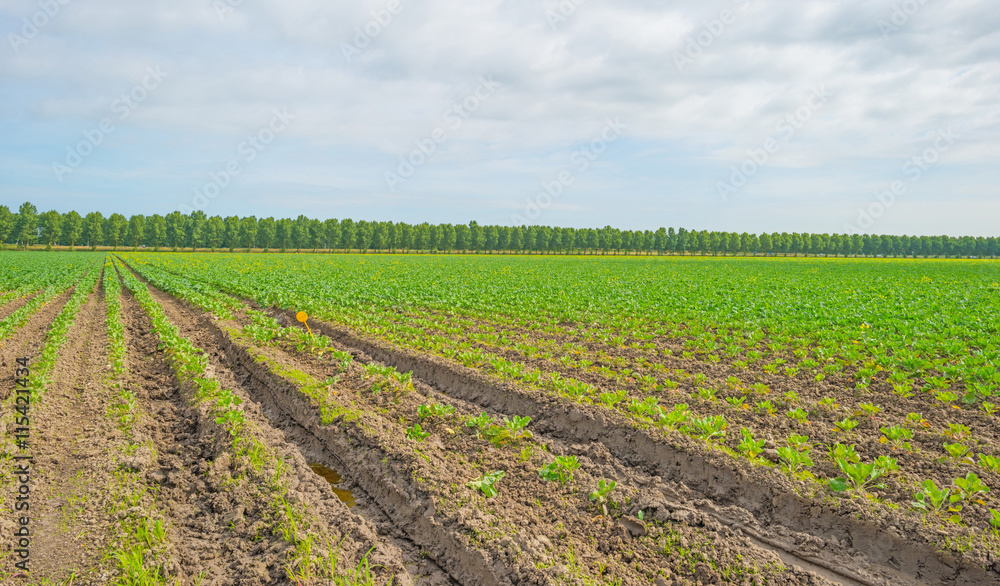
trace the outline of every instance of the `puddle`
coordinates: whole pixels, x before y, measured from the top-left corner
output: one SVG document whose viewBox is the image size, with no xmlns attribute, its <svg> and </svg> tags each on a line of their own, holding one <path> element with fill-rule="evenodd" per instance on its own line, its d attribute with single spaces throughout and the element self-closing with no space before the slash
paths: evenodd
<svg viewBox="0 0 1000 586">
<path fill-rule="evenodd" d="M 330 485 L 333 491 L 338 498 L 349 507 L 356 506 L 356 501 L 354 496 L 351 492 L 340 487 L 340 484 L 343 480 L 339 473 L 320 464 L 310 463 L 309 466 L 316 474 L 324 478 Z"/>
</svg>

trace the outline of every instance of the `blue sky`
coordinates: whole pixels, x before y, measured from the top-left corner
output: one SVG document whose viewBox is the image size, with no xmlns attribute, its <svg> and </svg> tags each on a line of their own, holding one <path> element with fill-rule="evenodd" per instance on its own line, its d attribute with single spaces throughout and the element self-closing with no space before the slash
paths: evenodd
<svg viewBox="0 0 1000 586">
<path fill-rule="evenodd" d="M 202 208 L 209 215 L 305 216 L 424 222 L 536 223 L 563 226 L 643 229 L 668 226 L 735 231 L 869 232 L 905 234 L 997 235 L 1000 215 L 1000 11 L 984 0 L 713 0 L 702 2 L 619 0 L 377 0 L 339 4 L 312 0 L 178 0 L 129 3 L 118 0 L 0 0 L 0 202 L 13 208 L 27 199 L 46 209 L 153 214 Z"/>
</svg>

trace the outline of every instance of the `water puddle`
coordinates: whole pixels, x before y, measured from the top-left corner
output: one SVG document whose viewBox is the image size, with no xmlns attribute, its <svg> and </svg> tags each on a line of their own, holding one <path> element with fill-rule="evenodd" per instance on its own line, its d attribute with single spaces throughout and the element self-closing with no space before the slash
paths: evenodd
<svg viewBox="0 0 1000 586">
<path fill-rule="evenodd" d="M 349 491 L 340 487 L 340 485 L 343 480 L 338 472 L 320 464 L 310 463 L 309 466 L 316 474 L 327 480 L 336 496 L 349 507 L 353 507 L 357 504 L 354 495 Z"/>
</svg>

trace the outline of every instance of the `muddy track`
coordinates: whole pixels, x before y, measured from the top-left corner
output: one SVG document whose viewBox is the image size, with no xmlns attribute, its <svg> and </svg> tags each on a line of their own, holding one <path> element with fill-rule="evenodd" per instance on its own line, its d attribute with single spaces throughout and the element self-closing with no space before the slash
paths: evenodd
<svg viewBox="0 0 1000 586">
<path fill-rule="evenodd" d="M 366 340 L 331 324 L 318 324 L 313 328 L 341 344 L 361 350 L 378 361 L 408 372 L 449 396 L 458 397 L 498 411 L 531 415 L 541 430 L 565 441 L 584 444 L 600 442 L 621 460 L 645 467 L 647 472 L 687 486 L 707 499 L 704 510 L 731 526 L 741 528 L 773 546 L 853 580 L 867 584 L 935 584 L 974 585 L 1000 583 L 997 571 L 989 571 L 937 552 L 933 546 L 908 540 L 902 531 L 891 532 L 879 527 L 874 519 L 857 519 L 848 511 L 840 511 L 803 498 L 759 478 L 760 473 L 703 450 L 690 449 L 650 435 L 622 421 L 535 393 L 528 393 L 464 367 L 437 358 L 417 355 L 374 340 Z M 750 515 L 743 517 L 727 515 L 723 507 L 744 508 Z M 286 319 L 294 319 L 293 312 L 284 312 Z"/>
<path fill-rule="evenodd" d="M 420 569 L 417 573 L 426 575 L 426 583 L 451 583 L 447 577 L 434 574 L 436 565 L 447 569 L 452 579 L 462 584 L 498 585 L 489 568 L 488 561 L 481 553 L 469 550 L 450 536 L 426 513 L 430 503 L 415 496 L 416 488 L 401 492 L 395 485 L 408 482 L 386 482 L 385 471 L 374 453 L 378 445 L 360 446 L 338 433 L 334 437 L 316 436 L 303 431 L 317 426 L 318 418 L 311 406 L 284 385 L 274 385 L 269 372 L 257 365 L 238 346 L 230 345 L 208 315 L 151 286 L 150 291 L 175 325 L 199 347 L 217 349 L 211 352 L 211 363 L 217 377 L 222 370 L 230 372 L 229 386 L 224 379 L 223 386 L 237 388 L 263 407 L 262 413 L 269 413 L 271 423 L 285 431 L 285 437 L 297 438 L 313 461 L 334 463 L 337 470 L 349 470 L 352 478 L 373 503 L 377 503 L 382 513 L 419 548 L 437 563 Z M 302 463 L 296 474 L 302 482 L 320 486 L 335 500 L 329 485 L 310 470 L 300 450 L 290 446 Z M 411 559 L 410 564 L 418 563 L 420 559 Z M 411 580 L 411 575 L 398 579 Z"/>
<path fill-rule="evenodd" d="M 156 350 L 156 336 L 150 332 L 150 322 L 129 293 L 124 304 L 128 332 L 138 340 L 130 343 L 130 364 L 146 364 L 142 384 L 149 402 L 145 407 L 155 421 L 152 434 L 162 455 L 146 476 L 160 485 L 163 505 L 170 513 L 175 530 L 171 536 L 177 552 L 177 573 L 197 568 L 220 584 L 259 584 L 288 583 L 284 566 L 292 546 L 268 530 L 269 504 L 246 479 L 233 481 L 229 468 L 231 445 L 221 437 L 220 427 L 200 410 L 188 407 L 170 369 Z M 320 525 L 322 534 L 330 538 L 332 547 L 340 546 L 341 559 L 346 568 L 354 568 L 365 554 L 377 573 L 404 585 L 410 583 L 398 549 L 379 540 L 373 523 L 351 513 L 332 491 L 328 483 L 312 472 L 301 452 L 288 442 L 280 431 L 271 427 L 243 384 L 222 362 L 223 357 L 210 342 L 210 328 L 154 288 L 149 288 L 173 324 L 197 346 L 206 349 L 211 359 L 206 373 L 245 399 L 244 410 L 263 436 L 263 442 L 291 467 L 288 501 L 305 503 L 311 513 L 311 521 Z"/>
<path fill-rule="evenodd" d="M 0 368 L 3 372 L 0 376 L 0 400 L 4 401 L 4 411 L 0 416 L 4 425 L 2 449 L 13 451 L 12 434 L 6 427 L 13 424 L 12 406 L 8 406 L 7 401 L 12 401 L 11 395 L 14 388 L 14 370 L 17 358 L 24 357 L 34 359 L 42 347 L 47 330 L 73 293 L 71 288 L 43 306 L 30 317 L 27 323 L 0 344 Z M 13 497 L 13 478 L 6 478 L 4 486 L 0 487 L 5 505 L 3 515 L 0 519 L 0 554 L 3 558 L 0 562 L 0 575 L 12 575 L 16 571 L 12 554 L 14 547 L 15 515 L 11 504 Z"/>
<path fill-rule="evenodd" d="M 37 537 L 33 546 L 33 578 L 64 580 L 73 575 L 84 583 L 102 583 L 102 549 L 108 545 L 111 523 L 106 514 L 107 484 L 113 476 L 113 463 L 110 456 L 111 446 L 120 435 L 104 413 L 110 397 L 102 374 L 107 371 L 106 351 L 107 341 L 102 298 L 98 293 L 92 293 L 77 315 L 51 375 L 51 381 L 36 407 L 36 469 L 39 483 L 34 510 Z"/>
</svg>

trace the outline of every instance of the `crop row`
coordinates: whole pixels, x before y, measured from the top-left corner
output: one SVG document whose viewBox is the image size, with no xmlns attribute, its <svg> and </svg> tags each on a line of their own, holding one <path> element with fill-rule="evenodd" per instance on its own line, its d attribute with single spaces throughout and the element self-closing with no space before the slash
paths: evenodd
<svg viewBox="0 0 1000 586">
<path fill-rule="evenodd" d="M 153 298 L 146 286 L 122 264 L 119 271 L 126 286 L 133 294 L 153 324 L 153 330 L 160 340 L 165 354 L 177 378 L 190 393 L 190 401 L 220 427 L 232 448 L 236 468 L 249 479 L 257 497 L 269 507 L 266 521 L 272 531 L 294 548 L 286 565 L 287 576 L 293 580 L 308 580 L 316 578 L 363 581 L 372 577 L 366 559 L 351 573 L 345 574 L 337 566 L 339 559 L 339 546 L 318 529 L 312 513 L 306 504 L 290 496 L 290 469 L 285 460 L 261 440 L 261 432 L 256 421 L 247 416 L 241 396 L 232 390 L 222 388 L 218 380 L 206 373 L 209 360 L 204 351 L 194 346 L 167 317 L 162 306 Z"/>
</svg>

